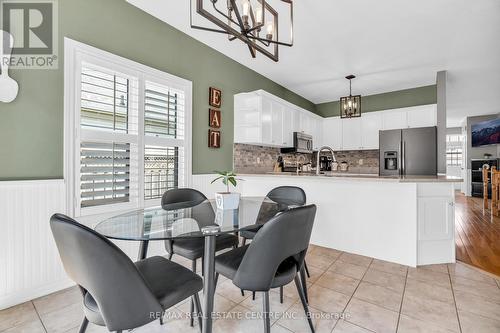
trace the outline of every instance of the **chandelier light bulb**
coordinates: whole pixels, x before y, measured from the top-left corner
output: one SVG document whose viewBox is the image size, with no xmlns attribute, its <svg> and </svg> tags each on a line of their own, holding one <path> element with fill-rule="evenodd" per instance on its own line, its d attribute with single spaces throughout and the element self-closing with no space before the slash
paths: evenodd
<svg viewBox="0 0 500 333">
<path fill-rule="evenodd" d="M 263 20 L 262 21 L 263 17 L 262 18 L 263 14 L 262 8 L 260 8 L 260 7 L 256 9 L 256 23 L 257 25 L 261 25 Z"/>
<path fill-rule="evenodd" d="M 250 9 L 250 4 L 249 0 L 243 0 L 242 3 L 242 15 L 248 17 Z"/>
<path fill-rule="evenodd" d="M 267 32 L 266 37 L 268 40 L 272 40 L 273 38 L 273 31 L 274 29 L 273 24 L 272 22 L 268 22 L 267 25 L 266 30 Z"/>
</svg>

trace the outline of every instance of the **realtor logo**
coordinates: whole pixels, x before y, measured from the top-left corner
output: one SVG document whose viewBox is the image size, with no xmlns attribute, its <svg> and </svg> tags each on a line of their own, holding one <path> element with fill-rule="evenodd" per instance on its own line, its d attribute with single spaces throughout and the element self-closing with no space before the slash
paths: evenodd
<svg viewBox="0 0 500 333">
<path fill-rule="evenodd" d="M 0 14 L 1 22 L 0 29 L 8 32 L 14 37 L 11 60 L 1 59 L 2 63 L 9 60 L 10 68 L 15 69 L 57 69 L 58 63 L 58 59 L 57 55 L 58 49 L 57 44 L 58 40 L 57 27 L 57 0 L 0 0 Z M 3 50 L 7 50 L 9 46 L 4 40 Z"/>
</svg>

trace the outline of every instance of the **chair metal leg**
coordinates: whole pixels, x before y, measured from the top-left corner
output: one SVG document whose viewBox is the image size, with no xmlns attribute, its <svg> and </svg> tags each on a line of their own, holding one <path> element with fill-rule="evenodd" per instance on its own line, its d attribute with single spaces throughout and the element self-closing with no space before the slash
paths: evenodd
<svg viewBox="0 0 500 333">
<path fill-rule="evenodd" d="M 197 293 L 193 295 L 193 296 L 196 312 L 196 314 L 199 326 L 200 332 L 202 332 L 203 323 L 202 318 L 202 314 L 201 305 L 198 293 Z"/>
<path fill-rule="evenodd" d="M 214 280 L 214 293 L 215 291 L 217 286 L 219 275 L 220 274 L 216 272 Z"/>
<path fill-rule="evenodd" d="M 309 311 L 307 302 L 306 301 L 300 280 L 298 275 L 296 275 L 294 281 L 300 297 L 305 313 L 307 317 L 308 323 L 310 327 L 312 333 L 315 333 L 314 326 L 312 322 L 311 315 Z"/>
<path fill-rule="evenodd" d="M 306 273 L 308 278 L 310 278 L 310 275 L 307 264 L 304 260 L 304 265 L 305 271 Z"/>
<path fill-rule="evenodd" d="M 171 260 L 173 256 L 173 253 L 169 253 L 168 260 Z"/>
<path fill-rule="evenodd" d="M 280 289 L 280 303 L 283 304 L 283 297 L 284 299 L 283 294 L 283 286 L 281 286 Z"/>
<path fill-rule="evenodd" d="M 194 325 L 194 305 L 193 298 L 191 298 L 190 303 L 190 311 L 191 315 L 190 320 L 190 326 L 193 327 Z M 196 272 L 196 260 L 192 260 L 192 270 L 195 274 Z"/>
<path fill-rule="evenodd" d="M 243 290 L 241 289 L 240 288 L 241 294 L 244 298 L 245 295 Z"/>
<path fill-rule="evenodd" d="M 305 298 L 307 303 L 308 303 L 308 294 L 306 278 L 306 270 L 304 265 L 300 271 L 300 278 L 302 285 L 302 286 L 304 293 Z"/>
<path fill-rule="evenodd" d="M 85 317 L 84 317 L 79 329 L 79 333 L 85 333 L 89 322 L 87 318 Z"/>
<path fill-rule="evenodd" d="M 252 300 L 255 300 L 256 296 L 256 292 L 254 290 L 252 293 Z"/>
<path fill-rule="evenodd" d="M 263 297 L 263 309 L 264 329 L 264 333 L 270 333 L 271 328 L 270 323 L 270 307 L 269 296 L 269 292 L 264 292 Z"/>
</svg>

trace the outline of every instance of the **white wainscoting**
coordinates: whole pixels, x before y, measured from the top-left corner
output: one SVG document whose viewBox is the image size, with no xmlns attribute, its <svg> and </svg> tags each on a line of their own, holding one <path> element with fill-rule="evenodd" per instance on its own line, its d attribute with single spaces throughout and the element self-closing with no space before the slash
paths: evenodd
<svg viewBox="0 0 500 333">
<path fill-rule="evenodd" d="M 64 271 L 50 230 L 49 221 L 50 216 L 55 213 L 65 213 L 65 186 L 63 180 L 41 180 L 37 181 L 0 181 L 0 310 L 50 293 L 70 286 L 75 283 L 70 281 Z"/>
<path fill-rule="evenodd" d="M 65 184 L 63 180 L 39 180 L 35 181 L 0 181 L 0 310 L 70 287 L 75 283 L 69 279 L 64 270 L 50 229 L 49 220 L 50 216 L 55 213 L 67 213 L 66 205 Z M 137 260 L 140 241 L 112 241 L 118 246 L 133 260 Z M 111 213 L 75 218 L 81 223 L 93 228 L 99 222 L 106 218 L 123 212 L 119 211 Z M 163 240 L 149 243 L 148 256 L 166 254 Z"/>
</svg>

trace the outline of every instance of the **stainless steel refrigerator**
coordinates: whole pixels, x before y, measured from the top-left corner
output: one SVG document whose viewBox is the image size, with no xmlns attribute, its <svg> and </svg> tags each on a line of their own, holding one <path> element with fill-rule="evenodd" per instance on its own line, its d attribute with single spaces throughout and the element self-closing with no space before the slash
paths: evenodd
<svg viewBox="0 0 500 333">
<path fill-rule="evenodd" d="M 422 128 L 415 128 L 379 131 L 379 147 L 380 151 L 379 160 L 379 175 L 384 176 L 413 175 L 437 175 L 437 127 L 424 127 Z"/>
</svg>

